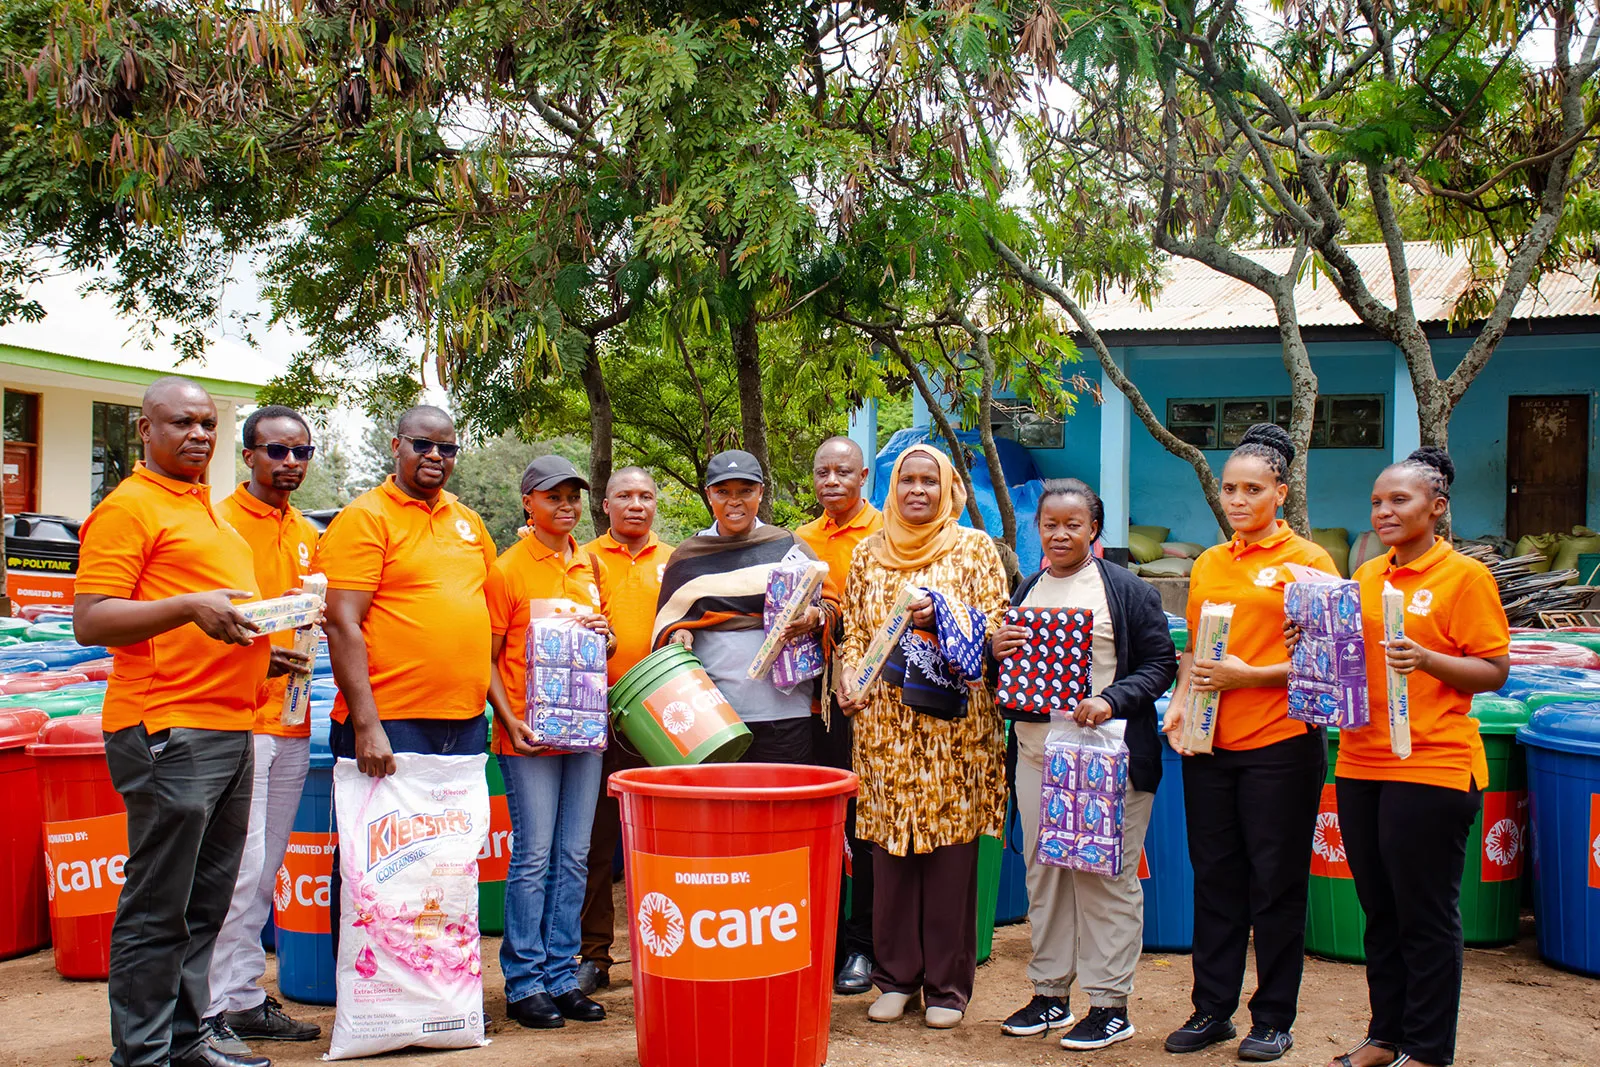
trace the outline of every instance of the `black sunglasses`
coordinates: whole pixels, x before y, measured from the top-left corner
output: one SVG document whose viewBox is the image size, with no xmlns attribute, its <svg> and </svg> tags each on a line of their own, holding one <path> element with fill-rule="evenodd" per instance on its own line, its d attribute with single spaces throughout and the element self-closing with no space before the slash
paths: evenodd
<svg viewBox="0 0 1600 1067">
<path fill-rule="evenodd" d="M 441 457 L 445 459 L 450 459 L 457 456 L 461 446 L 457 443 L 438 442 L 424 438 L 418 438 L 403 434 L 395 435 L 410 442 L 413 450 L 418 455 L 426 455 L 436 449 Z"/>
<path fill-rule="evenodd" d="M 264 450 L 271 460 L 276 462 L 283 460 L 292 453 L 295 459 L 301 462 L 306 462 L 312 459 L 315 453 L 315 445 L 288 446 L 277 442 L 257 446 L 259 450 Z"/>
</svg>

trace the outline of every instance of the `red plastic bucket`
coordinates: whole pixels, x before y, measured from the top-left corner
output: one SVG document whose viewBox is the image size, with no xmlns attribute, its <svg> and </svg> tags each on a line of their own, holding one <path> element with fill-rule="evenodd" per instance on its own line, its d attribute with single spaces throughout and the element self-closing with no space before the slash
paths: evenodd
<svg viewBox="0 0 1600 1067">
<path fill-rule="evenodd" d="M 82 673 L 70 670 L 70 672 L 43 672 L 13 677 L 0 681 L 0 694 L 9 695 L 48 692 L 68 686 L 84 684 L 92 680 Z"/>
<path fill-rule="evenodd" d="M 610 776 L 609 792 L 619 798 L 624 846 L 638 1053 L 642 1067 L 817 1067 L 826 1061 L 846 804 L 858 786 L 853 773 L 823 767 L 762 764 L 709 764 L 622 770 Z"/>
<path fill-rule="evenodd" d="M 122 884 L 128 849 L 126 815 L 122 799 L 112 785 L 105 758 L 100 715 L 81 715 L 50 720 L 27 751 L 36 759 L 44 812 L 44 846 L 50 918 L 57 971 L 66 978 L 104 980 L 108 974 L 111 929 Z"/>
<path fill-rule="evenodd" d="M 35 763 L 25 750 L 49 719 L 43 711 L 29 708 L 0 709 L 0 805 L 7 814 L 0 821 L 0 960 L 29 953 L 50 944 L 45 868 L 41 846 L 43 815 Z"/>
</svg>

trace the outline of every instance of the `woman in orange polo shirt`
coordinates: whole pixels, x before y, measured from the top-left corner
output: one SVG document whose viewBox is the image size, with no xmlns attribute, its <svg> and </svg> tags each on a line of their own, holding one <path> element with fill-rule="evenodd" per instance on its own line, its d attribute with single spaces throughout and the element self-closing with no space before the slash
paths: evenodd
<svg viewBox="0 0 1600 1067">
<path fill-rule="evenodd" d="M 581 906 L 585 895 L 588 847 L 602 775 L 602 753 L 558 751 L 539 747 L 526 717 L 526 634 L 536 601 L 566 600 L 585 608 L 584 624 L 608 637 L 608 655 L 615 642 L 603 613 L 591 563 L 572 538 L 588 482 L 561 456 L 544 456 L 531 462 L 522 476 L 523 506 L 530 519 L 528 533 L 494 562 L 485 585 L 491 624 L 491 675 L 489 697 L 496 719 L 494 746 L 504 779 L 513 838 L 505 891 L 505 927 L 500 954 L 509 1019 L 529 1028 L 562 1028 L 566 1020 L 597 1021 L 606 1017 L 604 1008 L 579 991 L 577 977 Z"/>
<path fill-rule="evenodd" d="M 1271 424 L 1251 426 L 1222 469 L 1222 499 L 1234 538 L 1203 553 L 1192 568 L 1187 614 L 1190 634 L 1197 633 L 1200 608 L 1207 602 L 1235 605 L 1227 653 L 1220 661 L 1194 660 L 1192 648 L 1181 657 L 1177 689 L 1164 728 L 1170 735 L 1180 727 L 1188 691 L 1220 691 L 1211 755 L 1184 754 L 1183 773 L 1189 848 L 1194 874 L 1193 1015 L 1165 1041 L 1169 1053 L 1196 1052 L 1237 1035 L 1231 1019 L 1239 1003 L 1250 936 L 1254 933 L 1258 987 L 1248 1003 L 1253 1025 L 1238 1049 L 1241 1059 L 1263 1062 L 1279 1059 L 1290 1047 L 1302 972 L 1312 836 L 1327 762 L 1322 730 L 1289 718 L 1283 596 L 1289 562 L 1336 573 L 1327 551 L 1294 533 L 1276 516 L 1289 491 L 1286 478 L 1295 451 L 1285 430 Z"/>
<path fill-rule="evenodd" d="M 1509 673 L 1509 629 L 1494 580 L 1483 564 L 1462 555 L 1433 531 L 1446 512 L 1455 467 L 1443 449 L 1423 448 L 1379 474 L 1371 499 L 1373 529 L 1390 551 L 1359 568 L 1372 720 L 1368 727 L 1342 733 L 1335 778 L 1340 824 L 1349 866 L 1367 921 L 1364 939 L 1371 1014 L 1367 1040 L 1333 1062 L 1334 1067 L 1380 1067 L 1391 1064 L 1440 1067 L 1453 1061 L 1462 974 L 1463 938 L 1459 900 L 1468 836 L 1489 778 L 1484 748 L 1470 711 L 1473 694 L 1499 689 Z M 1385 664 L 1407 677 L 1412 752 L 1404 761 L 1391 752 Z M 1387 583 L 1405 595 L 1404 638 L 1385 644 L 1381 596 Z"/>
</svg>

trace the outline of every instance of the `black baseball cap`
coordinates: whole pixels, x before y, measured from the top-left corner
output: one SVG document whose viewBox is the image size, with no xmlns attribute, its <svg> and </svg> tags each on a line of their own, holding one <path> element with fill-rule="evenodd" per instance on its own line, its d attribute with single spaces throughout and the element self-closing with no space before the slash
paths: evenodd
<svg viewBox="0 0 1600 1067">
<path fill-rule="evenodd" d="M 708 464 L 705 481 L 707 488 L 724 481 L 735 480 L 745 480 L 758 483 L 764 483 L 764 475 L 759 462 L 751 453 L 740 450 L 729 450 L 713 455 Z"/>
<path fill-rule="evenodd" d="M 589 490 L 589 483 L 567 459 L 558 455 L 546 455 L 529 462 L 521 477 L 521 490 L 523 494 L 547 490 L 567 481 L 577 481 L 584 490 Z"/>
</svg>

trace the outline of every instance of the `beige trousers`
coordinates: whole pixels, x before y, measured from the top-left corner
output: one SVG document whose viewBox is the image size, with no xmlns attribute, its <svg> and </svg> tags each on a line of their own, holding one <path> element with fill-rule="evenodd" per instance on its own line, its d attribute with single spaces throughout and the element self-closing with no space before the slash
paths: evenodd
<svg viewBox="0 0 1600 1067">
<path fill-rule="evenodd" d="M 1026 971 L 1038 994 L 1066 998 L 1075 978 L 1094 1007 L 1125 1007 L 1131 993 L 1143 935 L 1143 892 L 1138 876 L 1139 861 L 1155 794 L 1130 789 L 1125 798 L 1123 867 L 1121 875 L 1113 879 L 1038 863 L 1034 858 L 1038 841 L 1044 746 L 1049 724 L 1013 723 L 1018 744 L 1017 783 L 1018 806 L 1023 827 L 1033 955 Z"/>
</svg>

